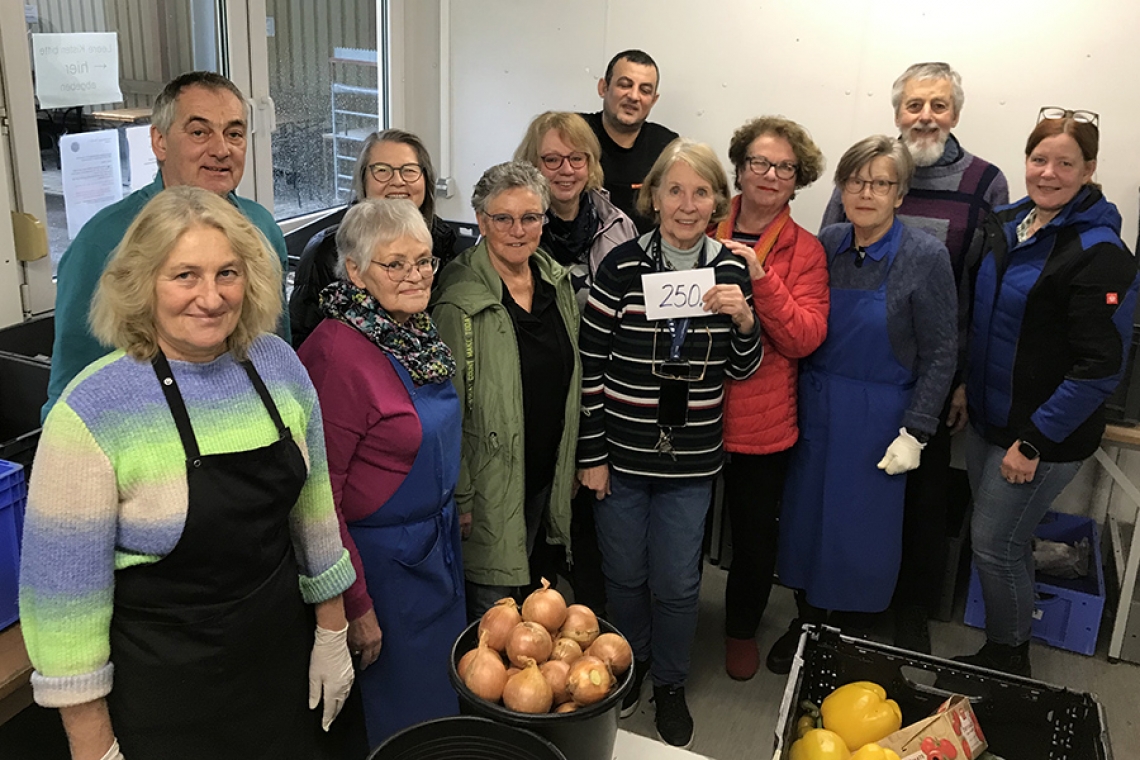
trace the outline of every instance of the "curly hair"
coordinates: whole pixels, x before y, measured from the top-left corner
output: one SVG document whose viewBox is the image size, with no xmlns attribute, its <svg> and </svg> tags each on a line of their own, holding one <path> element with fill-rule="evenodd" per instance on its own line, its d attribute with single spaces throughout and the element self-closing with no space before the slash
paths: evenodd
<svg viewBox="0 0 1140 760">
<path fill-rule="evenodd" d="M 734 186 L 740 190 L 739 178 L 745 167 L 748 149 L 757 138 L 764 135 L 772 135 L 781 137 L 789 143 L 796 157 L 797 166 L 795 184 L 796 190 L 809 186 L 822 176 L 825 166 L 825 158 L 807 130 L 799 124 L 782 116 L 764 116 L 748 121 L 734 132 L 730 142 L 728 152 L 729 158 L 734 167 Z"/>
</svg>

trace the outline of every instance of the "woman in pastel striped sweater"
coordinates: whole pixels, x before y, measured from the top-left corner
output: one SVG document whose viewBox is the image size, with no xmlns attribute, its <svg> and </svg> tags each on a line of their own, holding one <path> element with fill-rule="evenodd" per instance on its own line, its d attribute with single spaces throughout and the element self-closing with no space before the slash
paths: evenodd
<svg viewBox="0 0 1140 760">
<path fill-rule="evenodd" d="M 23 631 L 32 663 L 34 696 L 40 705 L 60 708 L 75 759 L 311 758 L 315 723 L 308 710 L 324 699 L 323 724 L 327 729 L 352 684 L 342 593 L 356 577 L 339 537 L 329 481 L 319 406 L 307 373 L 286 343 L 270 334 L 279 312 L 280 271 L 259 232 L 226 200 L 197 188 L 179 187 L 161 192 L 138 215 L 101 278 L 90 315 L 95 336 L 118 349 L 90 365 L 72 381 L 46 420 L 31 482 L 24 537 L 20 597 Z"/>
</svg>

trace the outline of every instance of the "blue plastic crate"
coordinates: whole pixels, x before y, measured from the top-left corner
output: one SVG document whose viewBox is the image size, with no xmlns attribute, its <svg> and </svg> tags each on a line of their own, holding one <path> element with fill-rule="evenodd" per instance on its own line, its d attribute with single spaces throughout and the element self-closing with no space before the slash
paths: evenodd
<svg viewBox="0 0 1140 760">
<path fill-rule="evenodd" d="M 1089 576 L 1071 580 L 1038 574 L 1035 583 L 1036 598 L 1032 631 L 1034 638 L 1053 646 L 1090 656 L 1095 652 L 1105 602 L 1105 588 L 1100 544 L 1096 522 L 1090 518 L 1050 511 L 1034 533 L 1038 538 L 1073 544 L 1087 537 L 1091 548 Z M 973 565 L 964 622 L 969 626 L 985 628 L 985 609 L 977 568 Z"/>
<path fill-rule="evenodd" d="M 23 466 L 0 459 L 0 630 L 18 620 L 18 580 L 20 545 L 26 496 Z"/>
</svg>

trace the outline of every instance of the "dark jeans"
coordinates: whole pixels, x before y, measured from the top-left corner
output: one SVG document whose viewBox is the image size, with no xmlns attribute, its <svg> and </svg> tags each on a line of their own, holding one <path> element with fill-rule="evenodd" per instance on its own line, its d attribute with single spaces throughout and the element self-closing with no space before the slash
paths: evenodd
<svg viewBox="0 0 1140 760">
<path fill-rule="evenodd" d="M 894 608 L 923 607 L 932 613 L 938 609 L 945 568 L 947 545 L 947 516 L 951 487 L 951 431 L 944 423 L 949 409 L 948 405 L 944 409 L 937 429 L 922 452 L 919 467 L 907 474 L 902 540 L 901 564 L 893 602 Z"/>
<path fill-rule="evenodd" d="M 723 471 L 724 485 L 724 506 L 731 524 L 732 554 L 725 596 L 726 619 L 725 632 L 729 638 L 749 639 L 755 636 L 770 596 L 777 556 L 778 521 L 780 506 L 789 459 L 789 450 L 765 455 L 730 454 Z"/>
<path fill-rule="evenodd" d="M 637 661 L 652 660 L 651 678 L 656 686 L 684 685 L 689 672 L 691 651 L 696 631 L 699 607 L 701 546 L 711 490 L 711 478 L 645 478 L 610 471 L 611 494 L 596 504 L 595 514 L 613 623 L 627 637 Z"/>
</svg>

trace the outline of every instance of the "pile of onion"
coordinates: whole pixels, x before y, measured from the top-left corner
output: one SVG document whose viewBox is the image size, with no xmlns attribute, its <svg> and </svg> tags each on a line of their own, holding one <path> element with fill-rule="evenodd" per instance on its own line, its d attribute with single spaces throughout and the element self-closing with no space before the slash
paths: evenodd
<svg viewBox="0 0 1140 760">
<path fill-rule="evenodd" d="M 601 634 L 597 617 L 587 606 L 576 604 L 567 606 L 564 598 L 543 579 L 541 588 L 529 595 L 520 608 L 513 599 L 503 598 L 485 613 L 478 626 L 479 645 L 462 656 L 456 667 L 459 677 L 473 693 L 485 700 L 502 704 L 512 711 L 529 714 L 572 712 L 603 700 L 617 685 L 618 679 L 632 664 L 632 650 L 624 638 L 618 633 Z"/>
</svg>

